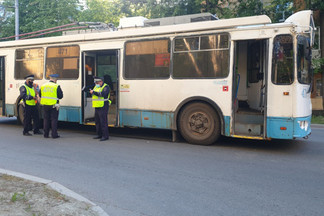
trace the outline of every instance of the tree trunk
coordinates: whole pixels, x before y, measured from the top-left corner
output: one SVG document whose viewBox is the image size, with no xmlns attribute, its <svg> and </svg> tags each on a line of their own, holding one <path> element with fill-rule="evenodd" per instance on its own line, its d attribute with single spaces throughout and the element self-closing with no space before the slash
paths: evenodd
<svg viewBox="0 0 324 216">
<path fill-rule="evenodd" d="M 304 0 L 294 0 L 293 3 L 294 3 L 295 11 L 296 12 L 303 10 L 307 9 L 306 8 L 306 1 Z"/>
<path fill-rule="evenodd" d="M 322 9 L 320 12 L 320 46 L 321 54 L 321 58 L 324 58 L 324 12 Z M 321 91 L 322 95 L 322 104 L 324 109 L 324 65 L 322 65 L 321 70 L 322 78 L 321 76 L 322 83 L 322 87 Z"/>
</svg>

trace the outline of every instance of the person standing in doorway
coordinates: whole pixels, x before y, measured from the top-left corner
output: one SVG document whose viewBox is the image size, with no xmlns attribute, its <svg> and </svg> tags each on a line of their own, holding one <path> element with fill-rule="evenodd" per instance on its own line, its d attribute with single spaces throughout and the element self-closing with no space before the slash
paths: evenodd
<svg viewBox="0 0 324 216">
<path fill-rule="evenodd" d="M 109 86 L 105 83 L 102 81 L 105 80 L 101 77 L 94 77 L 95 87 L 92 89 L 90 89 L 90 93 L 92 96 L 92 105 L 95 109 L 95 120 L 97 136 L 93 138 L 96 139 L 100 139 L 100 141 L 105 141 L 109 139 L 108 122 L 108 113 L 110 102 L 109 98 L 110 96 L 110 90 Z"/>
<path fill-rule="evenodd" d="M 33 128 L 34 134 L 42 134 L 42 133 L 39 129 L 39 114 L 37 106 L 37 97 L 38 93 L 36 89 L 35 91 L 34 84 L 34 75 L 29 75 L 25 77 L 25 83 L 20 88 L 20 98 L 23 99 L 25 107 L 24 112 L 24 117 L 23 124 L 24 128 L 23 131 L 23 135 L 28 136 L 29 136 L 33 135 L 29 133 L 29 130 L 33 129 L 32 128 L 32 119 L 33 121 Z"/>
<path fill-rule="evenodd" d="M 51 74 L 53 75 L 49 75 L 50 79 L 51 80 L 47 83 L 41 86 L 40 96 L 41 98 L 41 102 L 40 102 L 43 107 L 44 113 L 44 136 L 45 138 L 49 138 L 49 134 L 50 128 L 51 126 L 51 134 L 53 139 L 58 138 L 60 137 L 57 132 L 58 117 L 59 111 L 59 100 L 63 98 L 63 92 L 61 88 L 57 83 L 57 80 L 59 76 L 58 74 Z"/>
</svg>

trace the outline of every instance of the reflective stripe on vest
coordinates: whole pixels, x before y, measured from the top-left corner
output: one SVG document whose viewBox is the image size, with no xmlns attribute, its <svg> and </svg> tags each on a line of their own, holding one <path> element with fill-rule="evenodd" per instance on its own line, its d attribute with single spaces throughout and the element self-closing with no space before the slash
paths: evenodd
<svg viewBox="0 0 324 216">
<path fill-rule="evenodd" d="M 109 92 L 108 98 L 105 99 L 104 97 L 99 97 L 93 94 L 92 97 L 92 107 L 96 108 L 100 108 L 104 106 L 104 102 L 108 100 L 110 105 L 110 99 L 109 101 L 110 94 Z M 96 87 L 92 90 L 95 92 L 99 92 L 98 93 L 102 92 L 102 90 L 103 90 L 105 86 L 106 86 L 110 87 L 105 83 L 104 84 L 102 87 Z"/>
<path fill-rule="evenodd" d="M 30 88 L 30 87 L 24 84 L 25 88 L 26 88 L 26 92 L 27 96 L 30 96 L 35 97 L 36 95 L 34 88 Z M 31 100 L 26 100 L 26 104 L 30 106 L 35 106 L 36 104 L 35 100 L 33 99 L 29 99 Z"/>
<path fill-rule="evenodd" d="M 41 105 L 52 105 L 56 104 L 58 99 L 57 96 L 57 89 L 59 85 L 55 83 L 51 82 L 50 82 L 41 86 Z"/>
</svg>

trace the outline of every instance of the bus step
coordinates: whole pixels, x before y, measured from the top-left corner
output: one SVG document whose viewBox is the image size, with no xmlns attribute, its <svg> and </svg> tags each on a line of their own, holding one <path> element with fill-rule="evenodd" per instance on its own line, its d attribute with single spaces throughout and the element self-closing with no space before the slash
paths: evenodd
<svg viewBox="0 0 324 216">
<path fill-rule="evenodd" d="M 261 124 L 250 124 L 236 123 L 235 126 L 235 130 L 234 134 L 237 135 L 242 135 L 257 136 L 261 136 L 263 131 L 263 125 Z"/>
<path fill-rule="evenodd" d="M 236 123 L 247 124 L 263 124 L 264 118 L 264 116 L 263 115 L 253 114 L 254 113 L 248 114 L 241 114 L 237 113 L 235 116 L 235 121 Z"/>
</svg>

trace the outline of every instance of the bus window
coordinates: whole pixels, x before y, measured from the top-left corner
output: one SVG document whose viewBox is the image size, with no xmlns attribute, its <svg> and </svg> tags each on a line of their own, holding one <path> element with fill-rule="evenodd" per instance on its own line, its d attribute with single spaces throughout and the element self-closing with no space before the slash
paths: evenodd
<svg viewBox="0 0 324 216">
<path fill-rule="evenodd" d="M 189 37 L 191 38 L 186 38 L 176 39 L 175 42 L 175 49 L 173 49 L 177 52 L 178 51 L 185 51 L 198 50 L 199 48 L 199 37 Z"/>
<path fill-rule="evenodd" d="M 44 48 L 33 48 L 31 49 L 18 49 L 16 50 L 15 69 L 15 79 L 23 79 L 28 75 L 34 75 L 36 80 L 37 79 L 42 79 L 43 77 Z"/>
<path fill-rule="evenodd" d="M 311 50 L 308 39 L 306 37 L 302 36 L 298 36 L 297 39 L 297 75 L 299 83 L 304 84 L 310 84 L 311 82 L 310 65 L 311 67 Z"/>
<path fill-rule="evenodd" d="M 59 74 L 60 79 L 78 79 L 79 75 L 79 54 L 80 50 L 79 46 L 62 46 L 58 47 L 51 47 L 47 48 L 46 61 L 46 77 L 47 77 L 51 74 Z"/>
<path fill-rule="evenodd" d="M 293 39 L 291 35 L 280 35 L 275 37 L 274 42 L 273 50 L 272 65 L 272 82 L 275 84 L 290 84 L 293 82 L 294 78 L 293 54 Z"/>
<path fill-rule="evenodd" d="M 141 78 L 148 79 L 155 79 L 168 78 L 170 73 L 169 71 L 170 59 L 170 39 L 160 39 L 158 40 L 154 40 L 126 42 L 125 47 L 125 70 L 124 77 L 131 79 Z"/>
<path fill-rule="evenodd" d="M 228 76 L 229 70 L 229 38 L 228 34 L 218 34 L 217 35 L 197 36 L 193 37 L 179 38 L 175 38 L 175 43 L 173 58 L 173 78 L 224 78 Z M 196 44 L 194 43 L 199 43 L 194 46 L 191 44 Z"/>
</svg>

